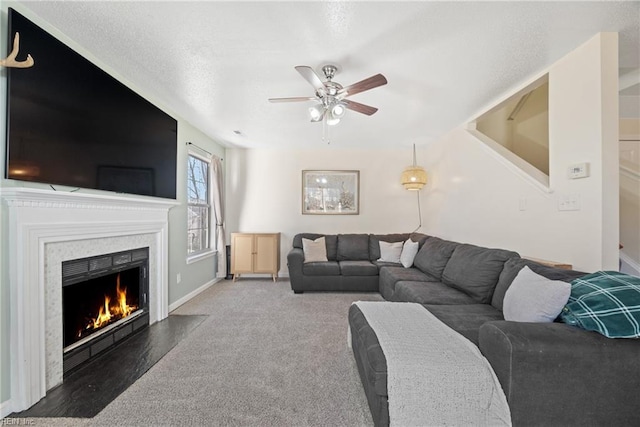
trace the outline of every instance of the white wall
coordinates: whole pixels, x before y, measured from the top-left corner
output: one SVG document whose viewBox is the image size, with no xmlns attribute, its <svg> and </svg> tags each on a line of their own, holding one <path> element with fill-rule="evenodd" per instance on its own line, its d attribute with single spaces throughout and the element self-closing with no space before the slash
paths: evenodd
<svg viewBox="0 0 640 427">
<path fill-rule="evenodd" d="M 318 141 L 318 149 L 300 150 L 239 149 L 227 150 L 226 166 L 228 171 L 226 187 L 227 191 L 226 232 L 281 232 L 281 275 L 287 274 L 286 259 L 294 235 L 301 232 L 338 233 L 375 233 L 412 232 L 419 224 L 417 194 L 404 189 L 400 183 L 400 176 L 405 167 L 412 163 L 412 150 L 410 146 L 393 150 L 350 150 L 323 147 Z M 302 215 L 301 210 L 301 192 L 302 170 L 360 170 L 360 215 Z M 417 149 L 417 163 L 426 163 L 423 150 Z M 421 192 L 423 197 L 428 191 L 429 183 Z M 340 145 L 338 141 L 333 141 L 332 146 Z"/>
<path fill-rule="evenodd" d="M 620 162 L 620 241 L 624 247 L 621 251 L 621 257 L 630 267 L 634 266 L 634 274 L 640 274 L 640 237 L 640 119 L 620 119 L 620 140 L 619 144 Z"/>
<path fill-rule="evenodd" d="M 428 148 L 425 167 L 432 173 L 433 187 L 428 193 L 425 216 L 428 230 L 454 240 L 464 240 L 479 244 L 514 249 L 522 255 L 570 263 L 578 270 L 618 269 L 618 229 L 617 76 L 613 75 L 617 68 L 617 34 L 599 34 L 548 69 L 549 80 L 550 190 L 545 192 L 544 187 L 527 178 L 505 159 L 461 127 Z M 587 161 L 591 168 L 591 177 L 575 180 L 567 179 L 568 165 Z M 577 194 L 580 200 L 580 211 L 558 211 L 559 197 Z"/>
<path fill-rule="evenodd" d="M 632 173 L 631 171 L 621 170 L 620 175 L 620 240 L 623 247 L 622 252 L 628 256 L 640 266 L 640 173 Z"/>
</svg>

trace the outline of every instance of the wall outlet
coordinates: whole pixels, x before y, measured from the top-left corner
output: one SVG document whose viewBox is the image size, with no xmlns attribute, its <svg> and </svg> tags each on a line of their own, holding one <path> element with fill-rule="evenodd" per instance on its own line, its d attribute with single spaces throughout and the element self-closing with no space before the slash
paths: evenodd
<svg viewBox="0 0 640 427">
<path fill-rule="evenodd" d="M 581 209 L 580 198 L 580 194 L 574 193 L 576 194 L 560 195 L 558 201 L 558 211 L 578 211 Z"/>
<path fill-rule="evenodd" d="M 177 284 L 180 284 L 181 282 L 181 275 L 182 274 L 178 273 L 177 274 L 176 280 Z"/>
<path fill-rule="evenodd" d="M 585 163 L 580 163 L 572 165 L 568 167 L 568 179 L 576 179 L 585 178 L 589 176 L 589 163 L 583 162 Z"/>
</svg>

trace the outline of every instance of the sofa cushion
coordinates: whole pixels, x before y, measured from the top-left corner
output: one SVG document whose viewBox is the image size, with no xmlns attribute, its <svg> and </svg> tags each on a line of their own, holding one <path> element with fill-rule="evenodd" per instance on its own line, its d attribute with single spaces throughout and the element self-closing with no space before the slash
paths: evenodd
<svg viewBox="0 0 640 427">
<path fill-rule="evenodd" d="M 340 276 L 340 269 L 339 265 L 337 261 L 329 261 L 327 262 L 317 262 L 307 263 L 303 265 L 303 274 L 311 276 Z"/>
<path fill-rule="evenodd" d="M 380 258 L 377 260 L 383 262 L 400 263 L 400 257 L 402 253 L 403 249 L 403 242 L 393 242 L 393 243 L 381 241 L 379 242 L 380 250 Z"/>
<path fill-rule="evenodd" d="M 413 302 L 423 304 L 475 304 L 475 301 L 469 296 L 440 282 L 403 281 L 400 281 L 395 284 L 395 291 L 393 295 L 393 301 L 402 302 Z"/>
<path fill-rule="evenodd" d="M 369 260 L 369 234 L 340 234 L 338 237 L 337 261 L 349 260 Z"/>
<path fill-rule="evenodd" d="M 442 274 L 453 252 L 459 243 L 443 240 L 436 237 L 429 237 L 425 242 L 422 247 L 418 252 L 414 260 L 414 265 L 423 272 L 433 277 L 438 281 L 442 278 Z"/>
<path fill-rule="evenodd" d="M 369 236 L 369 260 L 374 261 L 378 260 L 381 256 L 380 247 L 380 242 L 387 242 L 391 243 L 396 242 L 403 242 L 409 238 L 409 234 L 395 234 L 375 235 L 373 234 Z"/>
<path fill-rule="evenodd" d="M 386 279 L 394 282 L 403 281 L 417 281 L 428 282 L 437 281 L 434 277 L 424 273 L 418 269 L 414 268 L 410 268 L 408 269 L 401 266 L 395 265 L 390 266 L 386 266 L 380 269 L 380 275 Z"/>
<path fill-rule="evenodd" d="M 491 249 L 468 244 L 459 244 L 454 251 L 442 274 L 442 282 L 466 293 L 479 303 L 489 303 L 505 263 L 510 258 L 519 256 L 516 252 L 499 249 Z"/>
<path fill-rule="evenodd" d="M 310 239 L 311 240 L 315 240 L 320 237 L 325 237 L 325 241 L 327 252 L 327 257 L 329 261 L 335 261 L 337 257 L 337 235 L 329 235 L 313 233 L 302 233 L 295 235 L 292 244 L 293 247 L 303 249 L 302 238 Z"/>
<path fill-rule="evenodd" d="M 304 263 L 315 262 L 324 262 L 328 261 L 327 256 L 326 245 L 324 236 L 313 240 L 302 238 L 304 257 Z"/>
<path fill-rule="evenodd" d="M 426 274 L 416 268 L 410 268 L 408 269 L 398 265 L 394 266 L 384 266 L 379 269 L 379 291 L 386 300 L 392 300 L 396 283 L 400 281 L 419 281 L 426 282 L 438 280 L 429 275 Z"/>
<path fill-rule="evenodd" d="M 500 310 L 503 310 L 503 305 L 504 295 L 516 276 L 523 267 L 528 266 L 534 272 L 552 280 L 561 280 L 566 282 L 570 282 L 576 278 L 586 275 L 588 273 L 572 270 L 560 269 L 540 264 L 534 261 L 518 257 L 511 258 L 505 262 L 503 270 L 500 275 L 490 304 Z"/>
<path fill-rule="evenodd" d="M 574 280 L 571 285 L 571 294 L 567 303 L 562 312 L 562 319 L 565 323 L 591 331 L 597 332 L 609 338 L 640 338 L 640 278 L 615 271 L 599 271 Z"/>
<path fill-rule="evenodd" d="M 488 304 L 445 305 L 438 305 L 428 304 L 424 307 L 444 323 L 464 336 L 478 346 L 479 327 L 489 321 L 504 320 L 501 312 Z"/>
<path fill-rule="evenodd" d="M 520 271 L 506 292 L 503 305 L 503 313 L 505 320 L 511 321 L 545 323 L 553 322 L 558 316 L 568 300 L 571 290 L 571 285 L 567 282 L 552 280 L 533 272 L 529 267 L 525 266 Z"/>
<path fill-rule="evenodd" d="M 378 269 L 382 269 L 381 268 L 386 266 L 397 267 L 401 265 L 402 264 L 387 262 L 381 261 L 375 260 L 377 261 L 371 261 L 372 263 L 378 267 Z"/>
<path fill-rule="evenodd" d="M 369 261 L 339 261 L 340 271 L 343 276 L 378 276 L 378 267 L 374 264 Z"/>
</svg>

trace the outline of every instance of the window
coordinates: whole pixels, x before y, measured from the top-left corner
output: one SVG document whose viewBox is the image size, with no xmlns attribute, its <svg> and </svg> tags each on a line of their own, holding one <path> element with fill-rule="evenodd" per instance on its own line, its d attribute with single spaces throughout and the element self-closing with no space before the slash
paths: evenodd
<svg viewBox="0 0 640 427">
<path fill-rule="evenodd" d="M 209 160 L 194 154 L 189 154 L 188 160 L 187 181 L 187 188 L 188 196 L 187 205 L 187 253 L 188 257 L 199 255 L 210 251 L 211 210 L 210 193 L 210 173 L 211 165 Z"/>
</svg>

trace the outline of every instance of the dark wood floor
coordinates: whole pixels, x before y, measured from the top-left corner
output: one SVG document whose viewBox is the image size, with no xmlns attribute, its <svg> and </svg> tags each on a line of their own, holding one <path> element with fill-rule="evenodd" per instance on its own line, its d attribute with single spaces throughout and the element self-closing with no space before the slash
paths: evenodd
<svg viewBox="0 0 640 427">
<path fill-rule="evenodd" d="M 126 339 L 112 349 L 90 361 L 85 365 L 65 378 L 63 384 L 49 391 L 45 397 L 35 405 L 25 411 L 11 414 L 10 417 L 67 417 L 90 418 L 97 414 L 139 378 L 203 321 L 207 316 L 193 316 L 171 315 L 166 319 L 153 325 Z"/>
</svg>

